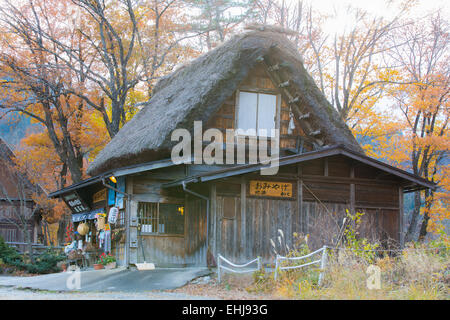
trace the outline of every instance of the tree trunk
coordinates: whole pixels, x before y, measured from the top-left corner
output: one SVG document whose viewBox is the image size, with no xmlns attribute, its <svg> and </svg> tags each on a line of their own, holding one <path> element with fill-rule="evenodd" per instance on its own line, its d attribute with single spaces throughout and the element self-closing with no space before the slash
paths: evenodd
<svg viewBox="0 0 450 320">
<path fill-rule="evenodd" d="M 34 262 L 33 249 L 32 244 L 32 240 L 30 235 L 30 231 L 28 228 L 28 223 L 24 223 L 23 230 L 24 239 L 27 244 L 27 249 L 29 254 L 30 260 L 33 265 Z"/>
<path fill-rule="evenodd" d="M 64 214 L 60 219 L 57 233 L 57 239 L 58 245 L 64 245 L 65 236 L 66 226 L 66 219 Z"/>
<path fill-rule="evenodd" d="M 414 195 L 414 211 L 413 209 L 411 220 L 406 233 L 405 236 L 405 243 L 409 242 L 414 240 L 414 237 L 417 226 L 418 220 L 417 222 L 420 212 L 421 202 L 420 195 L 420 191 L 416 191 Z"/>
<path fill-rule="evenodd" d="M 425 200 L 426 198 L 425 210 L 423 220 L 420 229 L 418 240 L 422 242 L 424 241 L 427 234 L 427 228 L 430 217 L 429 214 L 433 200 L 433 198 L 434 192 L 427 189 L 425 192 Z"/>
</svg>

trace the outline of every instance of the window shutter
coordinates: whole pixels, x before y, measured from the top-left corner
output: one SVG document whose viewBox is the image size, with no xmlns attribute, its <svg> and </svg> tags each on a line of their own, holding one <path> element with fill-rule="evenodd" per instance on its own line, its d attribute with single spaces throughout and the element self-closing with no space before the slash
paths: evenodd
<svg viewBox="0 0 450 320">
<path fill-rule="evenodd" d="M 244 130 L 252 129 L 256 131 L 257 109 L 257 94 L 248 92 L 239 92 L 239 96 L 238 119 L 237 128 Z"/>
<path fill-rule="evenodd" d="M 276 95 L 266 94 L 259 94 L 258 109 L 258 120 L 257 124 L 258 130 L 258 136 L 272 136 L 272 129 L 275 129 L 276 105 Z M 265 133 L 261 133 L 261 129 L 265 129 L 266 131 Z"/>
</svg>

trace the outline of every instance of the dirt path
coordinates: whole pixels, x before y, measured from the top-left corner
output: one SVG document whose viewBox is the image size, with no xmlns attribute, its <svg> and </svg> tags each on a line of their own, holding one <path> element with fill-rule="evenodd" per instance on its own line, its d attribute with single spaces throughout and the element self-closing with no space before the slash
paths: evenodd
<svg viewBox="0 0 450 320">
<path fill-rule="evenodd" d="M 0 286 L 0 300 L 210 300 L 215 298 L 203 296 L 190 295 L 178 292 L 160 292 L 156 291 L 142 292 L 64 292 L 46 291 L 26 289 L 19 289 L 11 287 Z"/>
</svg>

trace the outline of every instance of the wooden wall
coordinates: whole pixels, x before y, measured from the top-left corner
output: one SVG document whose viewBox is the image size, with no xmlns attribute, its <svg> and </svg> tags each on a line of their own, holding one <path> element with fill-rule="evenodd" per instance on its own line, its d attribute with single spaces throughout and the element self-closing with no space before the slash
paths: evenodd
<svg viewBox="0 0 450 320">
<path fill-rule="evenodd" d="M 209 197 L 210 201 L 209 214 L 207 219 L 206 201 L 178 191 L 178 195 L 182 195 L 185 206 L 185 234 L 177 236 L 170 235 L 144 235 L 146 259 L 161 266 L 182 265 L 207 266 L 209 258 L 208 249 L 215 259 L 219 253 L 237 263 L 241 263 L 259 256 L 263 257 L 265 263 L 272 263 L 276 253 L 285 254 L 287 248 L 293 248 L 296 242 L 295 233 L 300 237 L 309 234 L 308 243 L 311 249 L 316 249 L 325 244 L 332 245 L 339 233 L 346 210 L 365 212 L 359 231 L 360 236 L 373 240 L 396 241 L 400 240 L 399 233 L 401 205 L 400 181 L 394 177 L 390 176 L 361 163 L 355 163 L 344 157 L 338 156 L 325 159 L 312 160 L 304 163 L 281 167 L 278 174 L 272 177 L 262 176 L 256 173 L 213 181 L 207 184 L 189 185 L 190 189 Z M 288 181 L 294 184 L 294 198 L 284 199 L 250 196 L 247 191 L 249 180 L 263 180 Z M 171 201 L 176 198 L 173 191 L 161 190 L 161 181 L 148 175 L 134 178 L 134 197 L 139 201 Z M 139 248 L 138 253 L 138 261 L 144 261 Z"/>
<path fill-rule="evenodd" d="M 245 201 L 245 212 L 243 213 L 240 209 L 241 204 L 240 197 L 235 197 L 217 196 L 216 227 L 220 233 L 220 240 L 216 249 L 218 253 L 239 263 L 247 261 L 257 256 L 261 256 L 266 261 L 273 261 L 274 254 L 275 250 L 280 251 L 281 249 L 277 239 L 280 235 L 278 230 L 282 230 L 284 234 L 284 238 L 282 243 L 292 247 L 292 233 L 298 231 L 299 224 L 296 220 L 298 216 L 296 214 L 296 201 L 291 201 L 247 198 Z M 270 238 L 277 244 L 275 248 L 271 245 Z M 231 208 L 226 208 L 235 204 L 235 211 Z M 235 217 L 231 216 L 235 213 Z"/>
<path fill-rule="evenodd" d="M 228 179 L 211 185 L 211 193 L 212 197 L 210 227 L 210 246 L 215 256 L 219 253 L 237 263 L 248 261 L 258 256 L 263 257 L 265 263 L 272 263 L 277 252 L 284 255 L 287 247 L 292 248 L 296 243 L 295 233 L 299 236 L 309 235 L 308 244 L 312 250 L 325 245 L 333 245 L 339 235 L 346 212 L 364 212 L 361 225 L 358 230 L 360 236 L 379 241 L 386 245 L 399 242 L 400 206 L 399 181 L 358 163 L 353 163 L 341 157 L 331 157 L 326 160 L 314 160 L 298 166 L 283 167 L 277 176 L 271 178 L 276 181 L 282 179 L 293 182 L 299 196 L 293 200 L 253 197 L 246 194 L 248 180 L 268 180 L 267 176 L 248 174 L 239 179 Z"/>
<path fill-rule="evenodd" d="M 185 256 L 185 265 L 195 265 L 206 266 L 206 253 L 207 249 L 206 240 L 207 227 L 206 222 L 206 201 L 201 199 L 195 198 L 192 196 L 186 196 L 186 217 L 184 242 Z"/>
<path fill-rule="evenodd" d="M 181 174 L 179 169 L 173 168 L 166 170 L 166 173 L 158 171 L 137 175 L 129 180 L 132 185 L 133 198 L 135 203 L 135 211 L 139 202 L 153 202 L 185 204 L 185 231 L 183 235 L 149 234 L 142 234 L 143 244 L 146 261 L 155 263 L 158 267 L 185 266 L 206 266 L 206 201 L 180 192 L 171 192 L 162 188 L 161 185 L 165 182 L 170 181 L 170 177 Z M 144 261 L 140 242 L 135 250 L 138 263 Z"/>
</svg>

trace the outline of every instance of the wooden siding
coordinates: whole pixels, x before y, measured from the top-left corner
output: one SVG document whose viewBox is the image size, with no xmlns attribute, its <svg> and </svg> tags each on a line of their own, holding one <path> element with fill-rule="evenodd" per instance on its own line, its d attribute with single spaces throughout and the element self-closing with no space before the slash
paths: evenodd
<svg viewBox="0 0 450 320">
<path fill-rule="evenodd" d="M 144 246 L 146 261 L 154 263 L 157 267 L 166 266 L 181 266 L 185 264 L 184 254 L 185 252 L 184 236 L 166 235 L 144 235 L 142 238 L 142 242 Z M 144 262 L 142 254 L 142 249 L 137 250 L 138 258 L 138 262 Z"/>
<path fill-rule="evenodd" d="M 210 234 L 215 238 L 209 242 L 215 256 L 219 254 L 239 263 L 261 256 L 265 263 L 272 263 L 276 253 L 275 252 L 271 240 L 275 243 L 275 251 L 285 255 L 287 246 L 292 249 L 295 243 L 294 232 L 301 236 L 308 235 L 308 244 L 311 249 L 317 249 L 325 244 L 331 245 L 335 244 L 347 210 L 351 212 L 364 212 L 361 225 L 358 230 L 359 236 L 380 241 L 386 246 L 393 241 L 399 241 L 399 216 L 401 200 L 398 185 L 390 181 L 376 180 L 363 178 L 362 171 L 353 170 L 351 162 L 343 161 L 343 157 L 330 157 L 332 158 L 311 161 L 298 166 L 287 166 L 282 168 L 277 176 L 270 178 L 275 180 L 280 179 L 296 180 L 295 187 L 298 191 L 295 200 L 252 197 L 247 194 L 248 180 L 266 180 L 266 176 L 262 177 L 257 174 L 248 174 L 241 177 L 213 183 L 211 194 L 213 198 L 210 226 Z M 380 171 L 364 170 L 373 177 L 380 177 Z"/>
<path fill-rule="evenodd" d="M 174 266 L 206 266 L 206 252 L 207 248 L 206 243 L 206 201 L 200 199 L 196 199 L 192 197 L 187 197 L 185 203 L 185 231 L 184 235 L 171 235 L 159 234 L 155 235 L 147 234 L 142 234 L 146 260 L 154 263 L 159 267 L 163 266 L 167 267 Z M 142 249 L 139 248 L 137 253 L 139 262 L 143 262 Z"/>
<path fill-rule="evenodd" d="M 206 238 L 207 229 L 206 222 L 206 201 L 201 199 L 197 199 L 193 197 L 189 196 L 186 199 L 185 212 L 186 212 L 185 235 L 185 263 L 188 265 L 195 265 L 206 266 L 206 249 L 207 251 Z"/>
<path fill-rule="evenodd" d="M 216 198 L 216 206 L 215 219 L 211 228 L 217 228 L 216 232 L 219 236 L 217 243 L 216 251 L 226 257 L 238 262 L 244 262 L 257 256 L 261 256 L 266 262 L 273 261 L 274 253 L 274 249 L 271 244 L 270 239 L 278 243 L 279 229 L 284 233 L 285 243 L 292 247 L 292 233 L 298 231 L 299 224 L 296 220 L 296 202 L 292 201 L 265 199 L 247 198 L 245 202 L 245 213 L 242 212 L 241 205 L 240 196 L 222 196 L 218 195 Z M 276 250 L 281 250 L 279 244 Z"/>
</svg>

